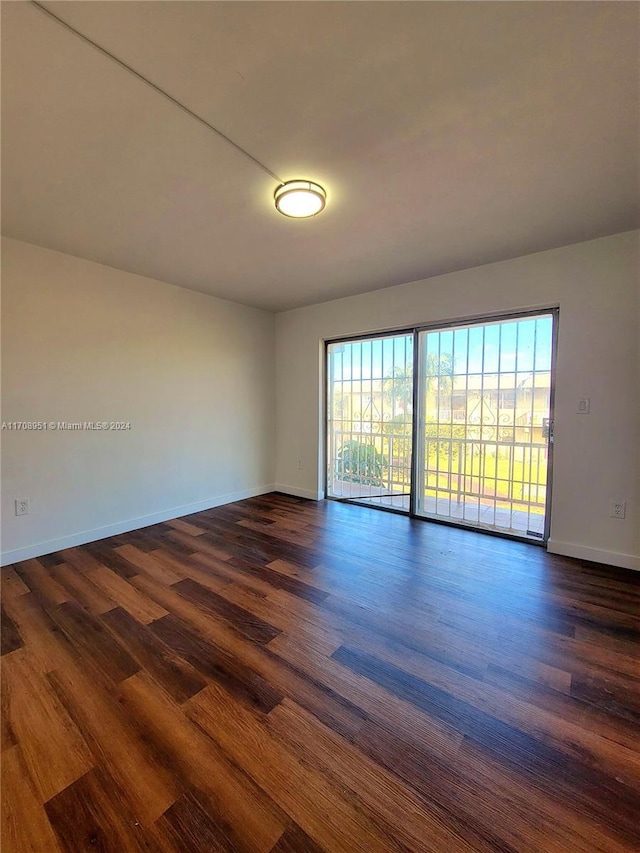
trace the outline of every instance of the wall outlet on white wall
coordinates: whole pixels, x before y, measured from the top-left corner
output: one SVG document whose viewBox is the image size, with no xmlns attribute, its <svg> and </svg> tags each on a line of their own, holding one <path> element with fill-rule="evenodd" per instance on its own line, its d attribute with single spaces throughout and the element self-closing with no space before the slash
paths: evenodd
<svg viewBox="0 0 640 853">
<path fill-rule="evenodd" d="M 610 505 L 610 517 L 620 519 L 624 519 L 626 515 L 626 501 L 621 501 L 611 500 Z"/>
<path fill-rule="evenodd" d="M 23 499 L 15 499 L 15 515 L 17 516 L 26 515 L 30 514 L 30 500 L 28 497 Z"/>
<path fill-rule="evenodd" d="M 302 460 L 298 460 L 297 466 L 298 468 L 298 470 L 303 470 L 303 464 Z"/>
</svg>

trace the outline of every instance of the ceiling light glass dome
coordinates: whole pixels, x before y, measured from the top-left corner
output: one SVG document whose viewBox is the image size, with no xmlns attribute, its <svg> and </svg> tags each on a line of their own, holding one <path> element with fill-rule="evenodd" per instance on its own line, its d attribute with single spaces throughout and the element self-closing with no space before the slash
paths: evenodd
<svg viewBox="0 0 640 853">
<path fill-rule="evenodd" d="M 306 180 L 295 179 L 284 183 L 277 188 L 274 195 L 275 205 L 278 211 L 284 215 L 293 218 L 308 218 L 316 215 L 324 209 L 326 202 L 326 192 L 323 187 L 316 183 Z"/>
</svg>

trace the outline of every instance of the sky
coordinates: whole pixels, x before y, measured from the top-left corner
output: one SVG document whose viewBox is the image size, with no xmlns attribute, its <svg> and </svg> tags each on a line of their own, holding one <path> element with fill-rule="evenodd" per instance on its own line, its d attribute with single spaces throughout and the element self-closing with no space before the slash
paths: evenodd
<svg viewBox="0 0 640 853">
<path fill-rule="evenodd" d="M 455 374 L 549 371 L 551 364 L 552 334 L 552 314 L 481 325 L 477 324 L 421 333 L 423 347 L 439 359 L 445 354 L 452 356 Z M 394 369 L 406 370 L 413 360 L 413 334 L 400 334 L 329 345 L 329 353 L 334 380 L 382 379 L 394 373 Z"/>
</svg>

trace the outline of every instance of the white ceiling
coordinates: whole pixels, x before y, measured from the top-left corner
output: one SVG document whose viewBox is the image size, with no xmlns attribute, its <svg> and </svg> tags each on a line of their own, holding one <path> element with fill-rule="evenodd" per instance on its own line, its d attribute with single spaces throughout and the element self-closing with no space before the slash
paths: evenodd
<svg viewBox="0 0 640 853">
<path fill-rule="evenodd" d="M 318 219 L 292 222 L 277 214 L 271 200 L 276 183 L 253 163 L 164 98 L 26 2 L 2 3 L 3 234 L 245 304 L 279 310 L 367 291 L 630 229 L 640 225 L 638 182 L 638 3 L 572 2 L 54 2 L 48 8 L 204 117 L 284 179 L 308 177 L 327 187 L 328 207 Z"/>
</svg>

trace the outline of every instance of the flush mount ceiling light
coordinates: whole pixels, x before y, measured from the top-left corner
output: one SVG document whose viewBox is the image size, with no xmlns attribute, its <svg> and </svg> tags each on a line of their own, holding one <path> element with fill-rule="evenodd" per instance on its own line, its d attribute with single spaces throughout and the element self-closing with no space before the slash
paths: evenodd
<svg viewBox="0 0 640 853">
<path fill-rule="evenodd" d="M 293 218 L 306 218 L 314 216 L 324 209 L 326 202 L 326 192 L 323 187 L 316 183 L 306 180 L 295 179 L 282 183 L 276 190 L 274 194 L 275 205 L 277 210 L 284 215 Z"/>
</svg>

